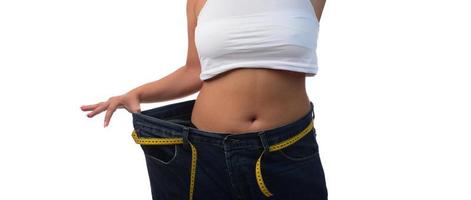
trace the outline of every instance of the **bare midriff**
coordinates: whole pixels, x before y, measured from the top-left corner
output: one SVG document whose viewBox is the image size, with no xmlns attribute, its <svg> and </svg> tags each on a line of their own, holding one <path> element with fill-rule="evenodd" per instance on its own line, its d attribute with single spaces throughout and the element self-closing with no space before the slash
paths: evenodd
<svg viewBox="0 0 471 200">
<path fill-rule="evenodd" d="M 238 68 L 220 74 L 210 79 L 204 81 L 195 102 L 192 113 L 191 120 L 194 125 L 199 129 L 203 131 L 234 134 L 240 134 L 271 129 L 288 124 L 300 118 L 308 113 L 310 109 L 310 101 L 305 88 L 305 74 L 299 72 L 261 68 Z"/>
</svg>

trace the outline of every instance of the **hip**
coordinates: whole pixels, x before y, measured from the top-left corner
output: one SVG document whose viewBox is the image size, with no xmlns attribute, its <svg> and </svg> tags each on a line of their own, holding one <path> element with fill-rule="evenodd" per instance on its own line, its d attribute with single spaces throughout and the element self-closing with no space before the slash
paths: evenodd
<svg viewBox="0 0 471 200">
<path fill-rule="evenodd" d="M 190 116 L 196 100 L 188 100 L 139 112 L 133 113 L 133 137 L 137 143 L 141 145 L 145 155 L 151 186 L 153 199 L 192 199 L 193 195 L 197 199 L 310 199 L 323 200 L 328 199 L 324 172 L 320 159 L 314 124 L 314 106 L 311 101 L 309 112 L 294 121 L 283 126 L 272 129 L 241 134 L 228 134 L 217 132 L 208 132 L 198 129 L 191 123 Z"/>
</svg>

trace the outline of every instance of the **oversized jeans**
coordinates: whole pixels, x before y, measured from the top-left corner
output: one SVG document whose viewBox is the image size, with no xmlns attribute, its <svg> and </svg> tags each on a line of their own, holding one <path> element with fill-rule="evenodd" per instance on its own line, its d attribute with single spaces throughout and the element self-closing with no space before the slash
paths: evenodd
<svg viewBox="0 0 471 200">
<path fill-rule="evenodd" d="M 310 102 L 311 107 L 309 112 L 300 118 L 290 123 L 271 129 L 260 131 L 233 134 L 203 131 L 196 128 L 191 120 L 192 109 L 196 100 L 193 99 L 146 110 L 140 112 L 132 113 L 134 130 L 132 132 L 133 140 L 143 148 L 150 183 L 153 200 L 261 200 L 265 199 L 288 200 L 327 200 L 328 195 L 324 172 L 319 155 L 319 148 L 316 138 L 316 131 L 313 126 L 314 114 L 314 105 Z"/>
</svg>

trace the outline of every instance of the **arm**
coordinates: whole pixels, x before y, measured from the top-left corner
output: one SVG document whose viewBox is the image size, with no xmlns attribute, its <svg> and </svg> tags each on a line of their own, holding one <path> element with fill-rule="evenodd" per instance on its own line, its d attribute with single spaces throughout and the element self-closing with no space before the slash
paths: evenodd
<svg viewBox="0 0 471 200">
<path fill-rule="evenodd" d="M 199 59 L 196 48 L 194 38 L 196 23 L 196 16 L 194 10 L 196 0 L 187 0 L 186 13 L 187 19 L 188 41 L 188 46 L 186 63 L 175 71 L 168 75 L 158 80 L 147 83 L 131 90 L 127 93 L 133 93 L 137 95 L 141 103 L 147 103 L 171 100 L 187 96 L 199 91 L 202 85 L 202 81 L 199 77 L 201 70 Z"/>
<path fill-rule="evenodd" d="M 316 14 L 319 22 L 320 22 L 322 14 L 326 1 L 327 0 L 310 0 L 311 2 L 311 3 L 315 9 Z"/>
</svg>

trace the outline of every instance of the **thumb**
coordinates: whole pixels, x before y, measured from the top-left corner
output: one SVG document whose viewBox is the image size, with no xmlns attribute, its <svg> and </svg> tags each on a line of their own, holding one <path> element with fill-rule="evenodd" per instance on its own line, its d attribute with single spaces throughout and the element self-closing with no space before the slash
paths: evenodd
<svg viewBox="0 0 471 200">
<path fill-rule="evenodd" d="M 133 113 L 137 112 L 141 112 L 141 109 L 139 105 L 135 106 L 134 106 L 130 108 L 130 112 L 134 112 Z"/>
</svg>

